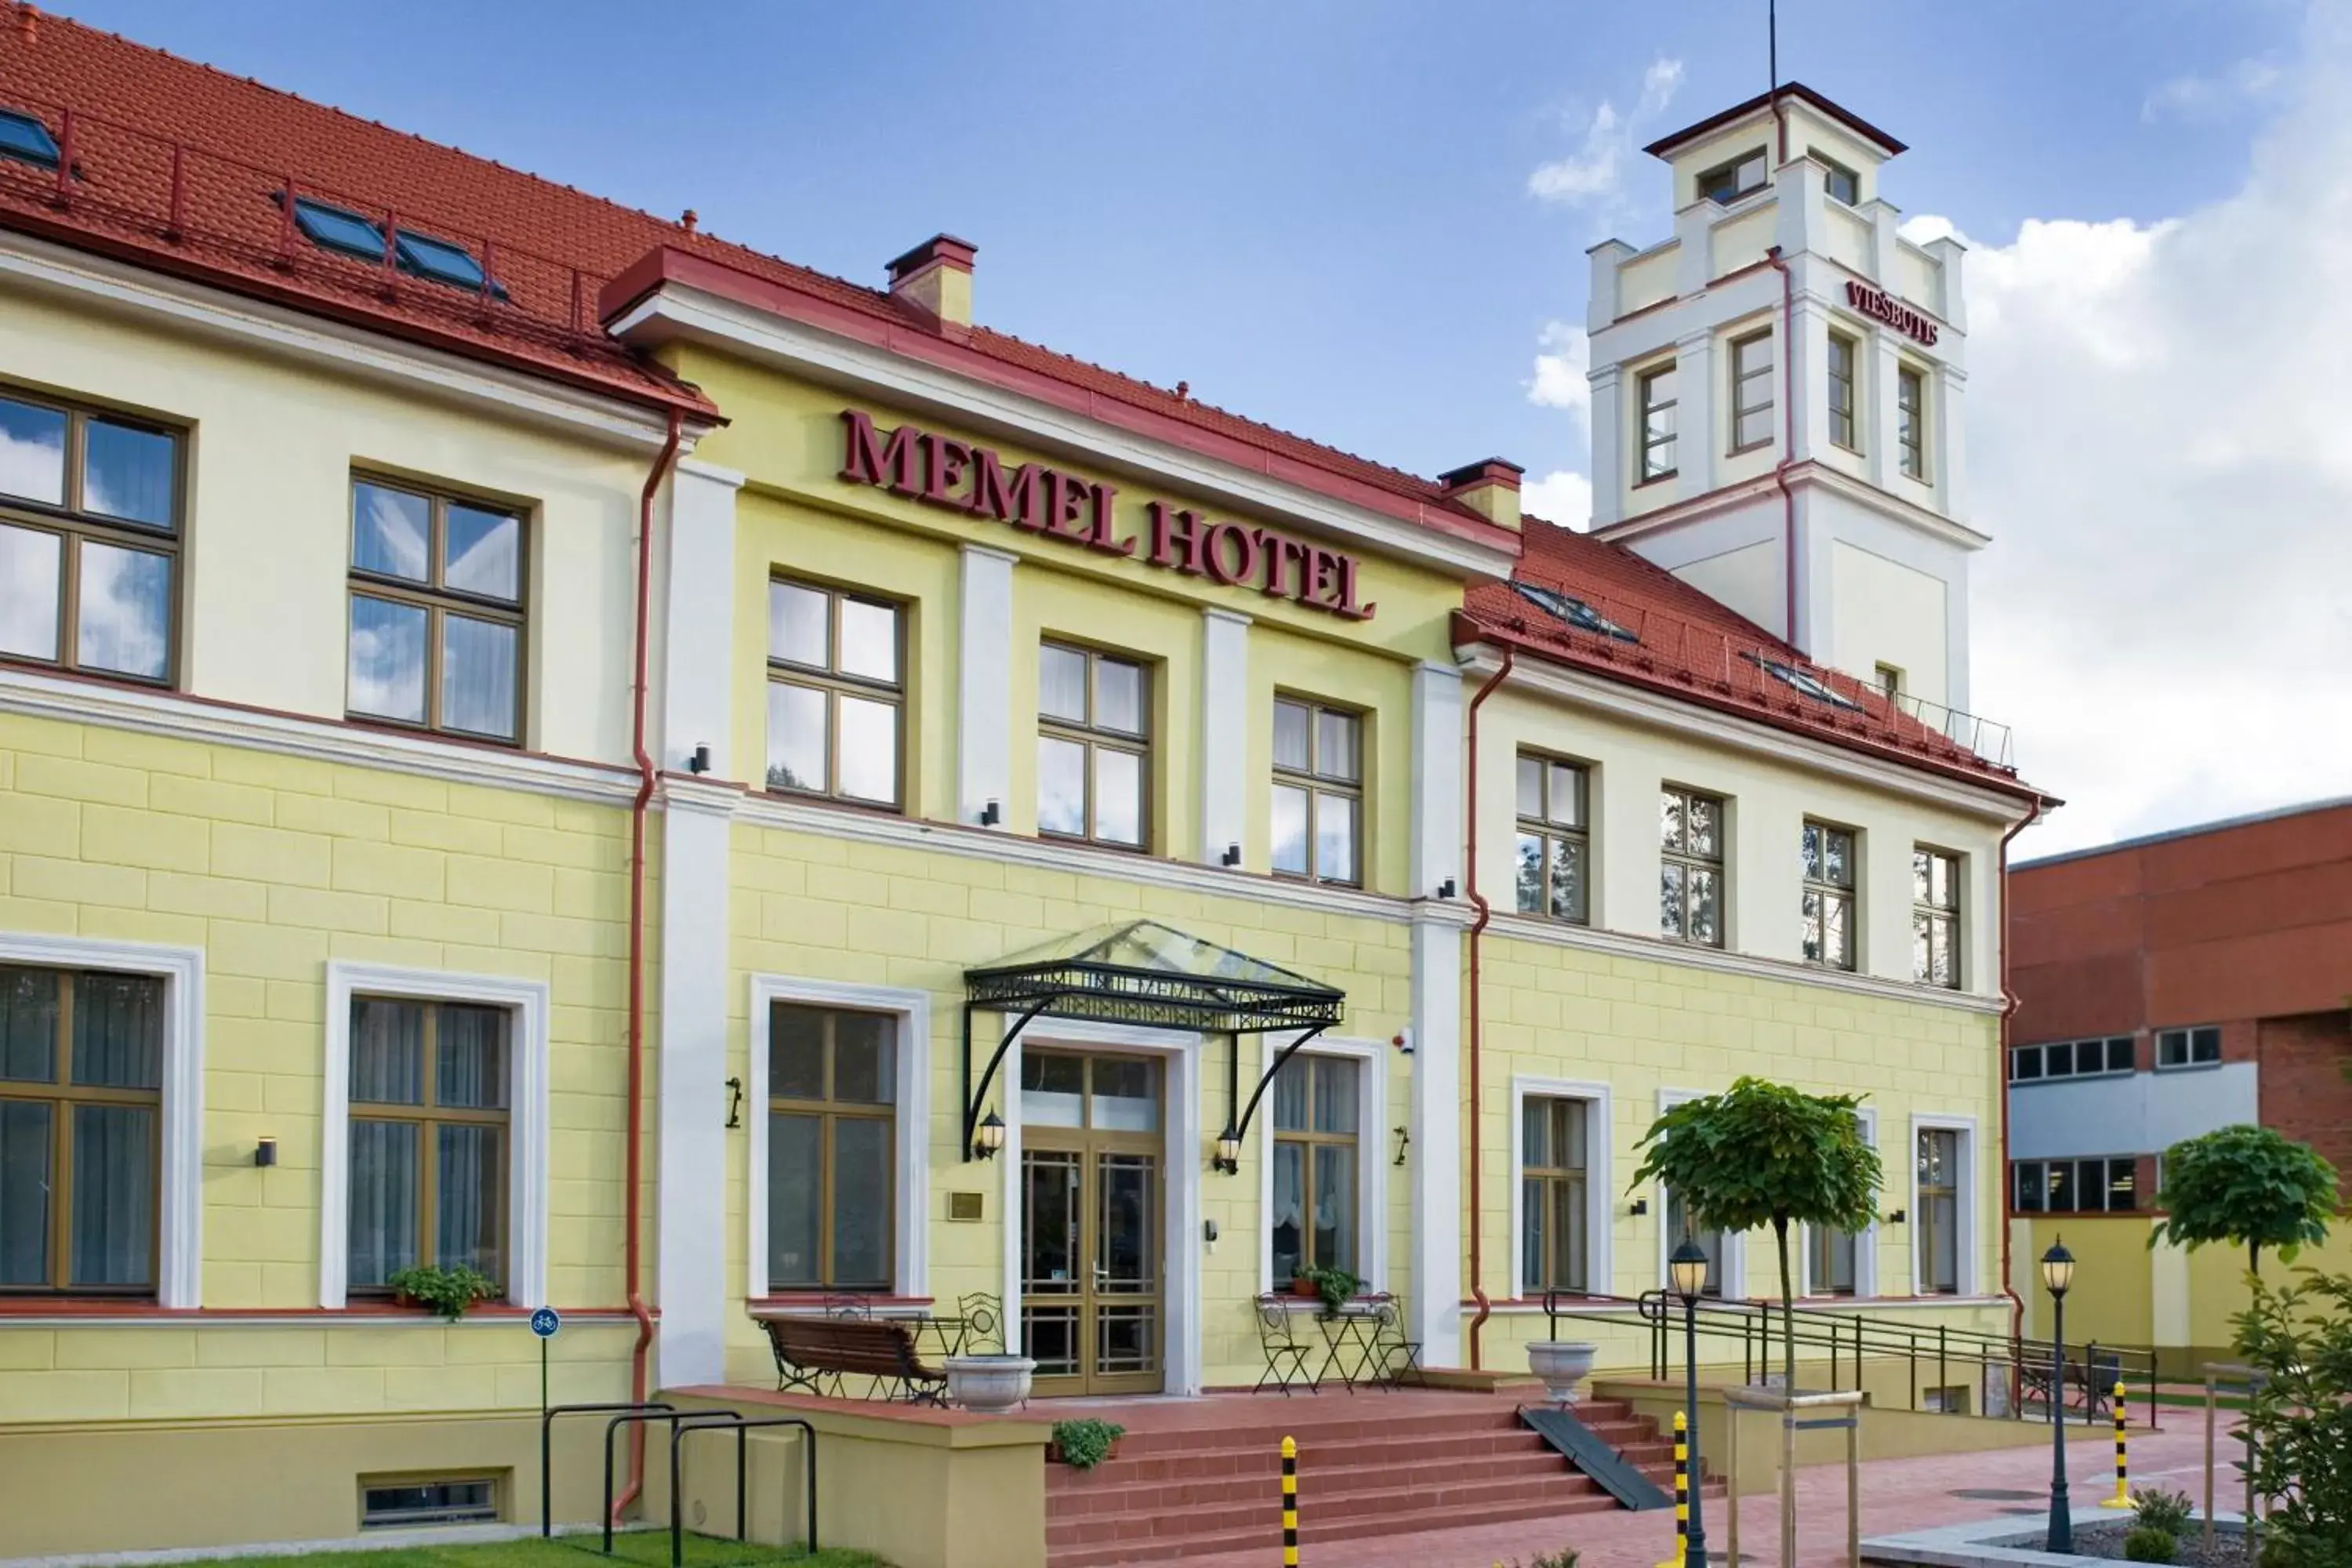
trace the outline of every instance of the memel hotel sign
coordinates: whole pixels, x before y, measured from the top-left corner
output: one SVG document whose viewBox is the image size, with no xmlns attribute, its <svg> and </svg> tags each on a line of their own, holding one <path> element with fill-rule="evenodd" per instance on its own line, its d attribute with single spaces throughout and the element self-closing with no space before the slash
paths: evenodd
<svg viewBox="0 0 2352 1568">
<path fill-rule="evenodd" d="M 1158 499 L 1146 502 L 1147 539 L 1116 536 L 1112 516 L 1118 488 L 1032 462 L 1008 468 L 996 451 L 904 423 L 885 435 L 862 410 L 844 409 L 843 480 L 883 489 L 926 504 L 1011 525 L 1078 548 L 1141 560 L 1142 563 L 1227 585 L 1243 586 L 1351 620 L 1370 621 L 1378 605 L 1359 601 L 1359 562 L 1354 556 L 1302 542 L 1273 529 L 1229 521 L 1212 521 Z"/>
</svg>

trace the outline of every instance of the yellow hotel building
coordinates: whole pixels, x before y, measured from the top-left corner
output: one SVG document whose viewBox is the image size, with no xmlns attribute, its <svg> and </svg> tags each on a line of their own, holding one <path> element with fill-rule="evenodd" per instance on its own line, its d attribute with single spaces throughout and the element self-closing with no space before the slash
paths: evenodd
<svg viewBox="0 0 2352 1568">
<path fill-rule="evenodd" d="M 1967 716 L 1958 247 L 1909 247 L 1874 191 L 1885 139 L 1811 96 L 1738 110 L 1664 154 L 1696 185 L 1668 247 L 1595 252 L 1595 535 L 1520 518 L 1517 469 L 1490 460 L 1428 480 L 1355 458 L 975 325 L 972 247 L 942 236 L 893 262 L 887 291 L 851 286 L 58 20 L 16 12 L 0 83 L 0 1555 L 349 1536 L 422 1513 L 533 1520 L 542 1367 L 529 1310 L 560 1308 L 545 1393 L 562 1403 L 773 1379 L 761 1319 L 856 1293 L 885 1313 L 992 1297 L 1044 1395 L 1247 1388 L 1264 1370 L 1258 1301 L 1306 1267 L 1344 1268 L 1394 1301 L 1426 1365 L 1523 1372 L 1547 1290 L 1576 1298 L 1607 1368 L 1647 1366 L 1633 1299 L 1661 1284 L 1674 1197 L 1626 1192 L 1637 1136 L 1663 1106 L 1749 1074 L 1860 1093 L 1890 1174 L 1884 1224 L 1804 1243 L 1805 1295 L 2002 1332 L 1999 884 L 2004 841 L 2039 804 Z M 467 1264 L 494 1289 L 456 1323 L 392 1299 L 402 1267 Z M 1725 1297 L 1769 1293 L 1769 1238 L 1706 1235 Z M 1729 185 L 1778 110 L 1824 143 Z M 1856 278 L 1938 317 L 1932 353 L 1843 286 Z M 593 1514 L 593 1439 L 566 1439 L 558 1514 Z"/>
</svg>

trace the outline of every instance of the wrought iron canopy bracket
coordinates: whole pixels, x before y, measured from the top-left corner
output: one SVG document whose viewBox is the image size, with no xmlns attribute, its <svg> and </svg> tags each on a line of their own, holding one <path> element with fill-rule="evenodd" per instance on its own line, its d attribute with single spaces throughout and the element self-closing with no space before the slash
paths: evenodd
<svg viewBox="0 0 2352 1568">
<path fill-rule="evenodd" d="M 1328 1025 L 1317 1024 L 1307 1028 L 1279 1051 L 1266 1066 L 1251 1096 L 1247 1105 L 1230 1124 L 1236 1145 L 1244 1142 L 1251 1121 L 1266 1090 L 1285 1064 L 1307 1043 L 1324 1031 Z M 1232 1037 L 1232 1055 L 1233 1071 L 1229 1078 L 1229 1113 L 1238 1089 L 1238 1035 Z"/>
</svg>

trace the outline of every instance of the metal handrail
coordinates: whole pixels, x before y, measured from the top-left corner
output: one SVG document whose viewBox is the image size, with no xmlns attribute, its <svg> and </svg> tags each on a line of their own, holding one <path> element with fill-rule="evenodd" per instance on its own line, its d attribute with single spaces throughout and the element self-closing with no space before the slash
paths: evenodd
<svg viewBox="0 0 2352 1568">
<path fill-rule="evenodd" d="M 1861 1387 L 1864 1361 L 1903 1360 L 1910 1371 L 1908 1409 L 1920 1410 L 1921 1371 L 1932 1365 L 1935 1389 L 1950 1387 L 1953 1367 L 2000 1367 L 2011 1377 L 2011 1416 L 2023 1418 L 2025 1400 L 2018 1391 L 2029 1368 L 2041 1372 L 2044 1405 L 2063 1405 L 2066 1385 L 2080 1375 L 2085 1424 L 2097 1422 L 2114 1381 L 2153 1388 L 2156 1363 L 2152 1352 L 2087 1342 L 2053 1375 L 2058 1355 L 2051 1342 L 1969 1328 L 1899 1321 L 1850 1310 L 1806 1304 L 1784 1309 L 1777 1302 L 1702 1301 L 1693 1309 L 1700 1335 L 1740 1341 L 1743 1381 L 1756 1384 L 1773 1370 L 1781 1342 L 1783 1317 L 1801 1348 L 1826 1351 L 1831 1390 L 1843 1387 L 1845 1368 L 1852 1367 L 1852 1386 Z M 1664 1381 L 1673 1370 L 1682 1310 L 1662 1289 L 1633 1298 L 1580 1296 L 1575 1306 L 1562 1305 L 1559 1292 L 1548 1290 L 1543 1300 L 1555 1340 L 1559 1320 L 1622 1323 L 1628 1306 L 1649 1329 L 1651 1377 Z M 2155 1426 L 2155 1402 L 2145 1401 L 2149 1428 Z"/>
</svg>

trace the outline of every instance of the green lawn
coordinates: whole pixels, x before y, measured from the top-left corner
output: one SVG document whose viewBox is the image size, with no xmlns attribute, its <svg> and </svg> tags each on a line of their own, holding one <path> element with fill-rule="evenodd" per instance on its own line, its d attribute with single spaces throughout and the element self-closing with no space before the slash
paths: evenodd
<svg viewBox="0 0 2352 1568">
<path fill-rule="evenodd" d="M 607 1562 L 598 1549 L 599 1536 L 585 1533 L 548 1541 L 536 1538 L 489 1543 L 400 1547 L 378 1551 L 350 1551 L 226 1559 L 204 1568 L 595 1568 Z M 690 1534 L 686 1539 L 685 1561 L 692 1568 L 886 1568 L 881 1559 L 865 1552 L 828 1549 L 816 1553 Z M 615 1537 L 614 1563 L 625 1563 L 632 1568 L 668 1568 L 669 1538 L 666 1531 L 627 1532 Z"/>
</svg>

